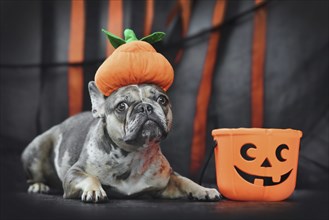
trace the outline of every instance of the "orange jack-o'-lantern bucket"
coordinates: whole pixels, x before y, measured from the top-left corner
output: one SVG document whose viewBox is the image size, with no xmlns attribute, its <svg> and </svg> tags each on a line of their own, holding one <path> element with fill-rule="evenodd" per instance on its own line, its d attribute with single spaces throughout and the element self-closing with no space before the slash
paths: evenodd
<svg viewBox="0 0 329 220">
<path fill-rule="evenodd" d="M 288 198 L 295 190 L 300 140 L 302 136 L 302 132 L 298 130 L 286 129 L 272 129 L 250 128 L 238 128 L 236 129 L 216 129 L 211 132 L 217 143 L 215 150 L 215 156 L 217 184 L 221 193 L 227 198 L 235 200 L 254 201 L 279 201 Z"/>
</svg>

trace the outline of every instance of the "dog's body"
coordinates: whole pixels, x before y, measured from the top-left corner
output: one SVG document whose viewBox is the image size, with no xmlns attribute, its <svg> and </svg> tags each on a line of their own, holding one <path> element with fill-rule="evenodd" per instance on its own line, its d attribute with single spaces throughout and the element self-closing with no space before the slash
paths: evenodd
<svg viewBox="0 0 329 220">
<path fill-rule="evenodd" d="M 103 188 L 108 189 L 124 196 L 130 196 L 143 193 L 162 198 L 192 198 L 200 200 L 217 200 L 221 197 L 217 190 L 204 188 L 172 171 L 170 165 L 161 152 L 159 143 L 167 134 L 171 127 L 172 119 L 171 106 L 165 93 L 159 88 L 153 85 L 132 85 L 121 88 L 105 99 L 99 92 L 94 83 L 90 82 L 89 89 L 93 108 L 92 113 L 83 113 L 72 117 L 35 138 L 24 151 L 22 155 L 23 164 L 29 179 L 30 186 L 28 191 L 34 193 L 44 193 L 49 191 L 49 186 L 62 184 L 64 191 L 64 198 L 79 198 L 83 201 L 90 202 L 98 202 L 107 198 L 107 194 Z"/>
</svg>

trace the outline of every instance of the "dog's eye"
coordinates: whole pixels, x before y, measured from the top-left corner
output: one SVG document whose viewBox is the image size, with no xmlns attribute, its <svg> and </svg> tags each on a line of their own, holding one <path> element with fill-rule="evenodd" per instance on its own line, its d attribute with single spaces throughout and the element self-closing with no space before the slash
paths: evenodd
<svg viewBox="0 0 329 220">
<path fill-rule="evenodd" d="M 121 112 L 125 111 L 128 107 L 127 103 L 123 102 L 121 102 L 116 106 L 116 110 L 120 112 Z"/>
<path fill-rule="evenodd" d="M 168 101 L 166 97 L 162 95 L 161 95 L 157 98 L 157 102 L 162 105 L 166 105 Z"/>
</svg>

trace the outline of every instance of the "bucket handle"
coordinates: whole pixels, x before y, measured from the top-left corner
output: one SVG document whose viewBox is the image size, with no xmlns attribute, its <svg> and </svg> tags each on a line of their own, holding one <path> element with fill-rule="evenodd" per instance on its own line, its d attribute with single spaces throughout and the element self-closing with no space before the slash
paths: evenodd
<svg viewBox="0 0 329 220">
<path fill-rule="evenodd" d="M 217 142 L 216 142 L 213 147 L 209 154 L 205 164 L 204 165 L 201 172 L 199 179 L 199 185 L 202 185 L 203 180 L 205 172 L 209 164 L 211 158 L 213 157 L 215 148 L 217 147 Z"/>
</svg>

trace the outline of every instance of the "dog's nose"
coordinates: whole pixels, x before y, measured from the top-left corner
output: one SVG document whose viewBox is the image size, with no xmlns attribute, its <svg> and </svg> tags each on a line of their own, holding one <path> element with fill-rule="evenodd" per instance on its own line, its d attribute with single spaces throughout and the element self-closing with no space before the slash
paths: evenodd
<svg viewBox="0 0 329 220">
<path fill-rule="evenodd" d="M 135 108 L 138 113 L 144 113 L 144 112 L 149 114 L 153 112 L 153 107 L 149 104 L 142 103 L 138 104 Z"/>
</svg>

